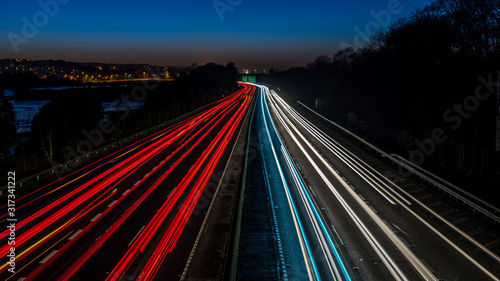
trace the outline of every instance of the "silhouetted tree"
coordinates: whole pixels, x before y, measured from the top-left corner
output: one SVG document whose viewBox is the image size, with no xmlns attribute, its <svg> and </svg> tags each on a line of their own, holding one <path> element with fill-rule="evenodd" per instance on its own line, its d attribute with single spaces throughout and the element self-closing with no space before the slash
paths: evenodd
<svg viewBox="0 0 500 281">
<path fill-rule="evenodd" d="M 12 150 L 16 143 L 16 120 L 14 111 L 12 105 L 7 98 L 4 98 L 4 91 L 0 90 L 0 150 L 0 170 L 2 171 L 11 163 L 12 157 Z"/>
<path fill-rule="evenodd" d="M 456 51 L 462 54 L 484 56 L 496 54 L 500 51 L 500 0 L 439 0 L 433 2 L 422 11 L 423 14 L 440 15 L 449 20 L 451 27 L 449 32 L 453 34 L 457 40 Z"/>
<path fill-rule="evenodd" d="M 64 151 L 68 145 L 74 147 L 77 151 L 76 144 L 82 140 L 86 140 L 86 136 L 82 132 L 82 130 L 91 130 L 98 127 L 98 122 L 102 119 L 101 102 L 95 94 L 82 95 L 80 94 L 72 95 L 70 94 L 56 98 L 42 107 L 37 115 L 35 116 L 31 126 L 33 144 L 39 148 L 45 160 L 51 163 L 56 160 L 64 159 L 68 151 Z M 84 151 L 79 151 L 82 155 Z"/>
<path fill-rule="evenodd" d="M 325 55 L 321 55 L 317 57 L 314 62 L 308 64 L 307 67 L 309 69 L 323 69 L 327 67 L 331 64 L 332 59 L 329 57 Z"/>
<path fill-rule="evenodd" d="M 431 138 L 435 128 L 446 128 L 447 142 L 438 145 L 426 159 L 425 165 L 462 175 L 480 175 L 492 167 L 495 104 L 493 95 L 476 109 L 455 128 L 450 128 L 450 123 L 443 119 L 443 114 L 455 104 L 461 104 L 469 97 L 474 94 L 479 82 L 478 77 L 496 76 L 500 59 L 500 0 L 437 0 L 405 17 L 396 21 L 385 30 L 379 30 L 371 35 L 371 41 L 359 49 L 347 48 L 339 51 L 331 58 L 322 55 L 304 68 L 295 68 L 271 76 L 275 84 L 287 91 L 290 96 L 313 106 L 316 97 L 325 98 L 327 109 L 324 113 L 341 123 L 346 123 L 348 113 L 356 113 L 360 120 L 366 121 L 367 126 L 363 126 L 363 133 L 378 141 L 380 145 L 403 154 L 418 148 L 415 141 Z"/>
</svg>

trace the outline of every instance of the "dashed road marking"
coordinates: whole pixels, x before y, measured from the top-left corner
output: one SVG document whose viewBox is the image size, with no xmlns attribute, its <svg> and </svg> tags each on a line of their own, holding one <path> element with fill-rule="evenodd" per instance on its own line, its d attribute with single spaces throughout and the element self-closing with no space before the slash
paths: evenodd
<svg viewBox="0 0 500 281">
<path fill-rule="evenodd" d="M 130 247 L 132 244 L 140 234 L 143 230 L 145 227 L 145 225 L 143 225 L 141 229 L 139 231 L 130 242 L 127 246 Z"/>
<path fill-rule="evenodd" d="M 339 243 L 340 241 L 341 245 L 345 245 L 344 244 L 341 238 L 340 237 L 340 236 L 337 232 L 334 226 L 332 224 L 331 226 L 334 232 L 339 240 Z"/>
<path fill-rule="evenodd" d="M 102 213 L 97 214 L 94 218 L 93 217 L 90 221 L 92 222 L 96 220 Z"/>
<path fill-rule="evenodd" d="M 42 264 L 49 260 L 58 250 L 55 250 L 53 251 L 46 257 L 42 260 L 39 262 Z"/>
<path fill-rule="evenodd" d="M 71 240 L 75 238 L 82 230 L 83 229 L 80 229 L 73 234 L 73 235 L 68 238 L 68 240 Z"/>
<path fill-rule="evenodd" d="M 117 201 L 118 200 L 115 200 L 112 202 L 107 206 L 108 208 L 114 205 Z"/>
</svg>

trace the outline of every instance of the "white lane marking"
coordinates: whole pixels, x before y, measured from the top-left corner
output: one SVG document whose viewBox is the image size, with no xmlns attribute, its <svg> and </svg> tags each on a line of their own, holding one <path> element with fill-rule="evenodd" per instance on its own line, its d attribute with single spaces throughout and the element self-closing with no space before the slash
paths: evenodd
<svg viewBox="0 0 500 281">
<path fill-rule="evenodd" d="M 409 234 L 404 231 L 397 225 L 393 223 L 391 224 L 402 233 L 408 236 L 409 237 L 411 237 Z"/>
<path fill-rule="evenodd" d="M 68 240 L 71 240 L 75 238 L 82 230 L 83 229 L 80 229 L 73 234 L 73 235 L 68 238 Z"/>
<path fill-rule="evenodd" d="M 292 108 L 286 104 L 282 100 L 278 95 L 276 98 L 285 109 L 287 109 L 291 116 L 328 149 L 348 166 L 352 168 L 354 172 L 362 178 L 380 194 L 393 205 L 395 205 L 394 201 L 389 198 L 379 189 L 380 185 L 375 182 L 372 178 L 383 184 L 383 185 L 394 193 L 409 205 L 411 205 L 411 203 L 373 174 L 365 166 L 358 164 L 360 162 L 374 170 L 371 167 L 354 155 L 352 157 L 348 154 L 348 150 L 346 149 L 335 141 L 329 136 L 319 129 L 311 122 L 303 117 Z M 368 177 L 367 173 L 372 177 L 373 178 Z M 376 170 L 375 173 L 380 175 Z M 358 170 L 359 166 L 362 170 Z M 388 194 L 392 197 L 394 196 Z"/>
<path fill-rule="evenodd" d="M 357 195 L 365 202 L 367 202 L 367 200 L 360 194 Z"/>
<path fill-rule="evenodd" d="M 341 238 L 340 237 L 340 236 L 337 232 L 334 226 L 332 224 L 331 226 L 332 228 L 337 237 L 342 245 L 344 245 L 344 244 Z"/>
<path fill-rule="evenodd" d="M 117 201 L 118 200 L 115 200 L 112 202 L 107 206 L 108 208 L 114 205 Z"/>
<path fill-rule="evenodd" d="M 97 214 L 94 218 L 93 217 L 90 221 L 92 222 L 96 220 L 102 213 Z"/>
<path fill-rule="evenodd" d="M 319 168 L 312 158 L 305 150 L 288 126 L 278 113 L 276 115 L 286 130 L 304 154 L 310 163 L 332 192 L 344 208 L 370 244 L 377 253 L 393 276 L 397 280 L 408 280 L 406 276 L 402 272 L 385 250 L 378 242 L 364 224 L 340 195 L 323 172 Z M 326 167 L 334 176 L 351 194 L 358 202 L 361 206 L 369 209 L 364 203 L 348 186 L 340 177 L 328 164 Z M 305 138 L 291 122 L 288 122 L 292 128 L 297 134 L 316 155 L 322 163 L 326 163 L 323 158 L 319 157 L 317 152 L 313 148 L 306 140 Z M 370 213 L 371 210 L 367 212 Z"/>
<path fill-rule="evenodd" d="M 300 199 L 302 199 L 303 205 L 306 209 L 309 219 L 313 226 L 314 231 L 319 242 L 324 256 L 325 256 L 332 276 L 339 280 L 341 279 L 340 273 L 335 265 L 334 259 L 326 241 L 323 233 L 317 219 L 311 206 L 309 203 L 305 193 L 305 188 L 300 188 L 302 185 L 299 178 L 297 173 L 293 169 L 293 165 L 290 158 L 286 152 L 284 147 L 282 145 L 282 152 L 291 173 L 300 195 Z"/>
<path fill-rule="evenodd" d="M 126 195 L 130 190 L 131 189 L 127 189 L 126 191 L 122 193 L 122 195 Z"/>
<path fill-rule="evenodd" d="M 53 250 L 49 255 L 39 262 L 42 264 L 49 260 L 58 250 Z"/>
<path fill-rule="evenodd" d="M 495 260 L 500 261 L 500 257 L 496 255 L 488 249 L 439 215 L 424 204 L 413 197 L 408 193 L 389 180 L 387 178 L 353 155 L 356 159 L 372 169 L 377 174 L 382 178 L 391 183 L 398 188 L 400 192 L 419 204 L 422 207 L 434 215 L 451 228 L 457 232 Z M 400 202 L 398 203 L 404 207 L 404 208 L 436 234 L 440 237 L 482 271 L 494 280 L 500 280 L 481 265 L 456 245 L 448 239 L 445 236 L 406 206 Z M 398 197 L 408 205 L 413 205 L 409 201 L 400 194 L 391 188 L 377 177 L 374 177 L 378 180 Z M 291 109 L 291 112 L 298 114 L 294 109 L 284 103 L 280 97 L 276 96 L 279 102 L 287 109 Z M 311 111 L 324 119 L 324 117 L 313 111 Z M 328 138 L 334 143 L 333 139 L 327 135 Z M 301 118 L 312 124 L 312 123 L 303 117 Z M 364 166 L 360 164 L 360 167 L 366 170 Z M 397 201 L 400 201 L 396 198 L 393 198 Z M 367 171 L 368 173 L 372 174 L 371 172 Z"/>
<path fill-rule="evenodd" d="M 309 184 L 309 189 L 315 198 L 317 198 L 317 196 L 311 186 Z"/>
<path fill-rule="evenodd" d="M 141 229 L 139 231 L 130 242 L 127 246 L 130 247 L 132 244 L 140 234 L 143 230 L 145 227 L 145 225 L 143 225 Z"/>
<path fill-rule="evenodd" d="M 305 236 L 300 229 L 299 224 L 300 220 L 294 210 L 292 198 L 290 196 L 284 176 L 280 165 L 278 159 L 276 152 L 272 144 L 272 140 L 267 123 L 265 116 L 263 118 L 267 136 L 275 162 L 277 166 L 279 174 L 281 178 L 288 203 L 292 216 L 296 231 L 299 241 L 307 272 L 310 280 L 314 280 L 317 279 L 313 275 L 313 269 L 312 269 L 314 261 L 313 257 L 309 255 L 306 245 L 307 241 Z M 265 113 L 264 106 L 264 102 L 262 102 L 261 105 L 262 112 Z"/>
</svg>

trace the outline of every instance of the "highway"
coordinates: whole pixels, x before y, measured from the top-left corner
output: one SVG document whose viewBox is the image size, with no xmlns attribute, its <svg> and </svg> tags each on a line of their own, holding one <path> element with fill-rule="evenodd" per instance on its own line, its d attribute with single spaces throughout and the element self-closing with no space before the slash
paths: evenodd
<svg viewBox="0 0 500 281">
<path fill-rule="evenodd" d="M 10 232 L 7 228 L 7 206 L 2 207 L 0 243 L 1 258 L 0 279 L 5 280 L 175 280 L 180 278 L 207 208 L 206 200 L 210 201 L 214 192 L 205 188 L 214 185 L 221 179 L 215 177 L 224 169 L 237 134 L 255 96 L 255 86 L 241 84 L 242 88 L 235 93 L 222 99 L 214 106 L 185 120 L 144 138 L 104 158 L 16 200 L 15 258 L 15 273 L 9 272 L 8 254 L 11 250 L 8 241 Z M 205 204 L 199 204 L 202 198 Z"/>
<path fill-rule="evenodd" d="M 284 209 L 283 197 L 287 200 L 289 217 L 276 214 L 280 233 L 289 233 L 293 226 L 298 242 L 281 237 L 287 273 L 292 280 L 499 280 L 499 257 L 451 224 L 446 225 L 457 235 L 451 236 L 437 228 L 432 221 L 434 217 L 443 220 L 411 195 L 382 175 L 376 167 L 372 167 L 337 142 L 281 99 L 277 93 L 265 86 L 257 85 L 261 91 L 260 102 L 264 116 L 261 143 L 269 177 L 275 180 L 268 185 L 283 190 L 282 195 L 273 192 L 272 201 L 278 206 L 277 211 Z M 270 170 L 268 162 L 273 158 L 277 171 Z M 308 272 L 300 272 L 300 261 Z M 300 260 L 292 254 L 302 253 Z M 271 143 L 271 149 L 265 149 Z"/>
<path fill-rule="evenodd" d="M 411 194 L 388 179 L 375 167 L 371 166 L 289 105 L 274 91 L 265 86 L 240 82 L 241 89 L 206 110 L 146 137 L 29 194 L 16 199 L 15 244 L 8 244 L 12 237 L 6 205 L 2 206 L 0 240 L 0 280 L 176 280 L 180 279 L 198 234 L 207 209 L 228 159 L 244 119 L 255 107 L 252 130 L 256 132 L 271 219 L 278 271 L 281 280 L 499 280 L 499 257 L 431 210 Z M 10 272 L 11 266 L 7 256 L 15 246 L 15 273 Z M 436 226 L 435 220 L 441 221 L 454 235 Z"/>
<path fill-rule="evenodd" d="M 269 204 L 275 221 L 274 232 L 283 255 L 279 258 L 281 262 L 282 276 L 291 280 L 351 280 L 350 274 L 345 266 L 343 258 L 337 250 L 337 246 L 326 226 L 318 209 L 311 199 L 312 195 L 307 189 L 279 135 L 272 119 L 265 93 L 266 89 L 261 87 L 256 107 L 255 119 L 263 162 L 263 171 L 270 200 Z"/>
</svg>

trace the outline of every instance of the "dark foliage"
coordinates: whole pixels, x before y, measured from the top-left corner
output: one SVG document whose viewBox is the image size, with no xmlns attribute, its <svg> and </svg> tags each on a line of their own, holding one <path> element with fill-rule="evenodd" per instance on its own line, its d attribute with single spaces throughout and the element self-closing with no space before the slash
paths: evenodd
<svg viewBox="0 0 500 281">
<path fill-rule="evenodd" d="M 47 77 L 47 79 L 42 79 L 38 78 L 36 74 L 32 72 L 24 72 L 26 73 L 18 72 L 2 72 L 0 75 L 0 83 L 1 87 L 5 88 L 24 89 L 36 87 L 45 87 L 66 86 L 70 86 L 77 85 L 78 82 L 70 80 L 67 78 L 59 78 L 54 75 Z"/>
<path fill-rule="evenodd" d="M 374 35 L 370 43 L 359 49 L 348 48 L 341 50 L 331 57 L 321 56 L 304 68 L 296 68 L 272 75 L 273 83 L 280 85 L 291 96 L 313 106 L 315 98 L 325 99 L 325 113 L 346 126 L 348 113 L 355 113 L 364 125 L 352 128 L 375 140 L 388 150 L 409 156 L 416 151 L 424 152 L 425 159 L 417 164 L 460 177 L 478 177 L 494 173 L 498 169 L 497 156 L 494 150 L 496 101 L 496 88 L 483 86 L 481 93 L 488 98 L 477 100 L 476 88 L 483 84 L 481 79 L 496 81 L 500 57 L 500 0 L 439 0 L 405 18 L 398 20 L 387 29 Z M 436 129 L 444 131 L 445 141 L 434 142 L 435 146 L 425 151 L 418 145 L 426 140 L 431 140 Z"/>
<path fill-rule="evenodd" d="M 3 96 L 3 90 L 0 94 L 0 154 L 0 171 L 2 171 L 12 164 L 12 155 L 13 157 L 12 149 L 16 142 L 16 121 L 14 112 L 12 104 L 5 98 Z"/>
<path fill-rule="evenodd" d="M 39 150 L 39 155 L 43 155 L 43 159 L 42 163 L 51 163 L 56 160 L 64 159 L 69 151 L 65 149 L 68 146 L 76 147 L 77 143 L 83 138 L 82 130 L 91 130 L 96 127 L 98 123 L 102 118 L 101 101 L 94 91 L 86 94 L 78 93 L 59 96 L 41 108 L 38 114 L 35 116 L 31 126 L 31 144 L 34 148 Z M 82 150 L 86 148 L 80 147 L 75 150 Z M 78 151 L 81 155 L 85 151 Z"/>
<path fill-rule="evenodd" d="M 189 72 L 182 75 L 174 82 L 165 82 L 149 81 L 142 83 L 128 84 L 125 88 L 115 84 L 110 87 L 80 88 L 54 91 L 50 90 L 31 92 L 26 88 L 17 90 L 15 99 L 50 99 L 51 102 L 43 106 L 32 122 L 31 131 L 27 139 L 20 143 L 16 150 L 16 170 L 21 173 L 48 167 L 54 163 L 61 163 L 95 149 L 101 146 L 125 137 L 190 111 L 202 105 L 218 99 L 226 94 L 232 93 L 238 86 L 236 82 L 238 74 L 232 62 L 226 66 L 211 64 L 197 67 Z M 119 102 L 124 104 L 137 101 L 145 103 L 142 107 L 134 110 L 119 108 L 115 110 L 103 112 L 102 102 Z M 2 140 L 2 145 L 13 147 L 12 142 Z M 10 132 L 8 136 L 15 136 L 15 126 L 14 133 Z M 7 121 L 1 124 L 7 126 Z M 27 80 L 32 76 L 28 75 Z"/>
</svg>

